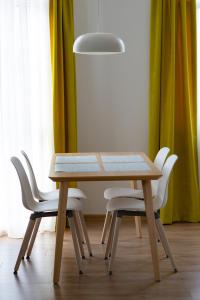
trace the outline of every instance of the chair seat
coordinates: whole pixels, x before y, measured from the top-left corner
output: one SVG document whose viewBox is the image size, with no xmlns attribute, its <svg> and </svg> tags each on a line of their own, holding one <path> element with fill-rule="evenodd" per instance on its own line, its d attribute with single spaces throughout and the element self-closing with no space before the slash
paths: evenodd
<svg viewBox="0 0 200 300">
<path fill-rule="evenodd" d="M 58 200 L 59 198 L 59 189 L 56 190 L 48 192 L 40 192 L 41 198 L 40 200 Z M 69 199 L 70 197 L 78 199 L 86 199 L 86 195 L 82 192 L 83 191 L 77 188 L 69 188 L 68 191 L 68 195 Z"/>
<path fill-rule="evenodd" d="M 143 190 L 141 189 L 136 189 L 124 187 L 110 187 L 112 188 L 107 188 L 104 192 L 104 198 L 108 200 L 110 200 L 114 198 L 119 198 L 123 197 L 140 199 L 142 200 L 144 199 Z M 158 182 L 159 181 L 151 181 L 152 189 L 152 195 L 155 196 L 157 192 Z"/>
<path fill-rule="evenodd" d="M 108 202 L 106 208 L 109 212 L 113 211 L 123 210 L 128 211 L 139 211 L 144 212 L 145 210 L 145 205 L 144 201 L 140 200 L 136 198 L 125 198 L 119 197 L 121 198 L 114 198 L 109 201 Z M 156 202 L 157 202 L 155 197 L 154 200 L 154 210 L 156 211 L 158 210 L 158 206 Z"/>
<path fill-rule="evenodd" d="M 142 190 L 138 189 L 137 190 L 135 189 L 123 187 L 113 187 L 111 188 L 107 188 L 104 192 L 104 198 L 108 200 L 110 200 L 114 198 L 127 197 L 132 197 L 140 199 L 144 199 L 143 192 Z"/>
<path fill-rule="evenodd" d="M 58 200 L 52 200 L 50 201 L 39 202 L 35 205 L 34 210 L 34 212 L 49 212 L 57 211 L 58 209 Z M 65 209 L 69 210 L 80 211 L 82 210 L 82 202 L 75 198 L 68 198 L 67 204 L 67 208 Z"/>
</svg>

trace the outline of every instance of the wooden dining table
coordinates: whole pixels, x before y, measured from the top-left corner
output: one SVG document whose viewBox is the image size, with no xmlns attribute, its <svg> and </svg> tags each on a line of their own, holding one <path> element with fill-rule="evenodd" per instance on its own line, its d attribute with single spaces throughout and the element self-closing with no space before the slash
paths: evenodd
<svg viewBox="0 0 200 300">
<path fill-rule="evenodd" d="M 158 252 L 157 248 L 156 231 L 151 188 L 151 180 L 159 179 L 162 175 L 162 173 L 144 153 L 140 152 L 97 152 L 93 153 L 58 153 L 53 155 L 51 163 L 49 178 L 55 182 L 60 183 L 59 200 L 56 233 L 55 260 L 54 263 L 54 274 L 53 279 L 54 283 L 59 283 L 62 256 L 63 240 L 65 228 L 67 198 L 69 182 L 90 181 L 131 181 L 140 180 L 142 183 L 146 212 L 150 245 L 152 258 L 155 281 L 160 281 L 160 276 Z"/>
</svg>

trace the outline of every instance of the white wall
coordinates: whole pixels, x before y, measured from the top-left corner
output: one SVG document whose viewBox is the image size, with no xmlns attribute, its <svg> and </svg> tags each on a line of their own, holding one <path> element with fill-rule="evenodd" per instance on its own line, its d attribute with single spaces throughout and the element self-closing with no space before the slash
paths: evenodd
<svg viewBox="0 0 200 300">
<path fill-rule="evenodd" d="M 148 98 L 149 32 L 149 22 L 150 0 L 101 0 L 101 10 L 100 27 L 101 31 L 115 33 L 120 36 L 124 40 L 126 47 L 126 53 L 122 55 L 100 56 L 88 56 L 80 55 L 76 57 L 77 85 L 78 130 L 78 150 L 86 152 L 99 151 L 142 151 L 147 152 L 148 146 Z M 88 32 L 96 31 L 98 20 L 98 4 L 97 0 L 75 0 L 75 36 Z M 80 183 L 79 186 L 86 192 L 88 199 L 85 204 L 85 212 L 89 214 L 100 214 L 105 212 L 105 202 L 103 199 L 103 194 L 104 188 L 114 185 L 113 183 L 98 182 L 100 183 Z"/>
</svg>

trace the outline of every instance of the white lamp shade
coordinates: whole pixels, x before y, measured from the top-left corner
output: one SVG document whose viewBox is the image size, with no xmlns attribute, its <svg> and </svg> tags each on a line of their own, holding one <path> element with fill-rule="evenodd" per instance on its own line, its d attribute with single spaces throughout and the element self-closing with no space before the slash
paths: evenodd
<svg viewBox="0 0 200 300">
<path fill-rule="evenodd" d="M 125 47 L 124 43 L 121 38 L 118 37 L 111 33 L 106 33 L 97 32 L 93 33 L 87 33 L 78 37 L 75 41 L 73 47 L 73 52 L 79 54 L 97 55 L 112 54 L 117 54 L 124 53 L 125 51 Z"/>
</svg>

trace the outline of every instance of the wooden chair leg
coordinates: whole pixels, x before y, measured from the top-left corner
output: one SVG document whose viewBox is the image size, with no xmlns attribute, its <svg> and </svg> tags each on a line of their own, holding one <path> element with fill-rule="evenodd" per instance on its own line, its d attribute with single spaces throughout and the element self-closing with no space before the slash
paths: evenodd
<svg viewBox="0 0 200 300">
<path fill-rule="evenodd" d="M 139 216 L 135 216 L 135 221 L 136 231 L 136 235 L 140 238 L 142 238 L 142 232 L 141 217 Z"/>
<path fill-rule="evenodd" d="M 82 228 L 83 230 L 84 236 L 86 243 L 89 255 L 90 256 L 92 257 L 93 256 L 90 242 L 88 234 L 86 225 L 84 217 L 82 212 L 80 212 L 82 211 L 78 212 L 78 215 L 81 221 Z"/>
<path fill-rule="evenodd" d="M 39 219 L 36 219 L 35 225 L 31 236 L 30 242 L 28 247 L 27 254 L 26 258 L 29 259 L 31 254 L 32 250 L 35 240 L 41 221 L 41 218 L 37 218 Z"/>
<path fill-rule="evenodd" d="M 112 275 L 113 264 L 116 252 L 117 243 L 119 234 L 119 229 L 121 221 L 121 217 L 117 217 L 116 219 L 114 231 L 113 242 L 112 244 L 111 255 L 109 266 L 109 275 Z"/>
<path fill-rule="evenodd" d="M 78 225 L 78 219 L 77 212 L 75 211 L 73 211 L 73 216 L 76 232 L 77 238 L 79 246 L 80 252 L 83 260 L 84 258 L 85 260 L 84 247 L 83 249 L 82 239 L 79 229 L 80 229 Z"/>
<path fill-rule="evenodd" d="M 160 238 L 162 244 L 165 251 L 166 255 L 170 258 L 171 264 L 174 270 L 174 272 L 177 272 L 178 271 L 175 263 L 173 257 L 169 244 L 168 240 L 167 240 L 163 226 L 160 221 L 160 219 L 159 219 L 154 220 L 156 221 L 156 225 Z"/>
<path fill-rule="evenodd" d="M 101 244 L 104 244 L 105 242 L 106 236 L 108 229 L 110 221 L 110 214 L 107 210 L 106 215 L 103 228 L 101 239 Z"/>
<path fill-rule="evenodd" d="M 113 238 L 114 227 L 116 219 L 117 212 L 113 212 L 110 226 L 108 239 L 106 249 L 105 256 L 105 260 L 108 259 L 109 255 L 111 251 L 112 244 Z"/>
<path fill-rule="evenodd" d="M 160 232 L 159 224 L 157 224 L 157 220 L 155 220 L 156 224 L 156 228 L 157 232 L 156 230 L 157 240 L 159 243 L 160 241 L 162 245 L 167 259 L 169 257 L 169 253 L 168 253 L 166 248 L 164 244 L 163 245 L 163 240 L 161 240 L 162 236 L 161 238 L 160 234 L 159 230 Z"/>
<path fill-rule="evenodd" d="M 156 225 L 156 230 L 157 228 L 156 232 L 157 242 L 160 243 L 160 241 L 161 243 L 160 238 L 159 232 Z M 166 255 L 167 255 L 167 254 L 166 253 Z"/>
<path fill-rule="evenodd" d="M 68 217 L 68 220 L 72 236 L 73 243 L 74 247 L 75 254 L 77 266 L 78 266 L 79 274 L 83 274 L 82 268 L 82 264 L 80 255 L 78 242 L 76 232 L 76 230 L 73 217 Z"/>
<path fill-rule="evenodd" d="M 77 224 L 79 229 L 80 236 L 81 238 L 82 244 L 85 244 L 85 241 L 84 234 L 82 221 L 80 217 L 81 211 L 79 212 L 80 211 L 76 211 L 75 213 L 77 217 L 76 220 L 77 220 Z"/>
<path fill-rule="evenodd" d="M 19 268 L 21 262 L 22 256 L 23 258 L 27 249 L 28 244 L 33 230 L 35 224 L 35 220 L 30 219 L 28 224 L 24 238 L 20 249 L 16 263 L 14 269 L 14 274 L 17 274 L 17 272 Z"/>
</svg>

